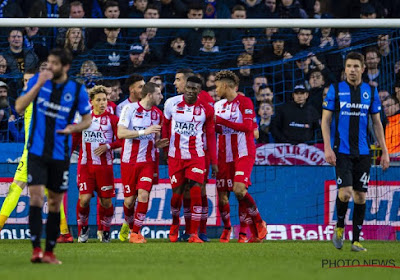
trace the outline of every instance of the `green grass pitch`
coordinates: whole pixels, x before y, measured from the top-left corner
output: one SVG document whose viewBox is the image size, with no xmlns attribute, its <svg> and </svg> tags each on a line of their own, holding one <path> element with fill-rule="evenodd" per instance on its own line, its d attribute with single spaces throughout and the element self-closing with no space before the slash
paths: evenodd
<svg viewBox="0 0 400 280">
<path fill-rule="evenodd" d="M 349 259 L 370 262 L 375 259 L 380 261 L 392 259 L 396 266 L 400 266 L 400 242 L 388 242 L 364 241 L 363 244 L 369 252 L 361 253 L 350 252 L 350 243 L 346 241 L 343 250 L 336 250 L 330 242 L 300 241 L 266 241 L 261 244 L 239 244 L 234 240 L 227 244 L 222 244 L 215 240 L 206 244 L 170 243 L 165 240 L 148 240 L 148 244 L 132 244 L 113 241 L 109 244 L 103 244 L 93 240 L 85 244 L 59 244 L 55 251 L 59 259 L 63 261 L 62 266 L 55 266 L 44 264 L 31 264 L 29 260 L 31 252 L 30 242 L 26 240 L 0 240 L 0 279 L 9 280 L 29 279 L 33 280 L 94 279 L 120 280 L 127 279 L 187 279 L 239 279 L 243 280 L 264 279 L 333 279 L 337 280 L 358 279 L 373 279 L 377 280 L 400 279 L 400 269 L 371 267 L 353 268 L 339 268 L 331 269 L 322 267 L 323 260 L 337 261 Z M 349 276 L 355 278 L 340 278 Z"/>
</svg>

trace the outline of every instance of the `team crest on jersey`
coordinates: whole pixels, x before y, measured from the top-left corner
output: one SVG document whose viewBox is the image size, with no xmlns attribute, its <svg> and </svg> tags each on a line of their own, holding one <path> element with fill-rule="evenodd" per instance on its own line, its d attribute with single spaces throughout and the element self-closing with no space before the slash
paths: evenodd
<svg viewBox="0 0 400 280">
<path fill-rule="evenodd" d="M 157 120 L 158 118 L 157 113 L 154 111 L 152 111 L 151 114 L 151 120 Z"/>
<path fill-rule="evenodd" d="M 231 112 L 236 112 L 238 105 L 237 103 L 233 103 L 232 106 Z"/>
<path fill-rule="evenodd" d="M 194 109 L 194 115 L 198 115 L 197 116 L 201 115 L 201 108 L 198 106 L 197 105 Z"/>
<path fill-rule="evenodd" d="M 64 95 L 64 99 L 66 102 L 70 102 L 72 99 L 72 95 L 69 93 L 67 93 Z"/>
<path fill-rule="evenodd" d="M 364 100 L 365 99 L 369 99 L 369 95 L 368 92 L 364 92 L 363 95 Z"/>
<path fill-rule="evenodd" d="M 100 123 L 102 125 L 106 125 L 107 123 L 107 117 L 103 116 L 102 118 L 101 116 Z"/>
</svg>

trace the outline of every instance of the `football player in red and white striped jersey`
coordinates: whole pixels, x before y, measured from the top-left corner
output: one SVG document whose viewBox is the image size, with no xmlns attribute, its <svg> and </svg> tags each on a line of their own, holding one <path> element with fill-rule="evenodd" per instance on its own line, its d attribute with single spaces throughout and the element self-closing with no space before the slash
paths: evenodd
<svg viewBox="0 0 400 280">
<path fill-rule="evenodd" d="M 179 214 L 182 201 L 182 195 L 186 184 L 190 187 L 191 215 L 189 242 L 202 243 L 203 241 L 198 237 L 198 233 L 202 211 L 201 186 L 204 182 L 205 176 L 205 160 L 204 141 L 203 134 L 206 133 L 208 151 L 210 154 L 213 172 L 214 176 L 217 172 L 216 157 L 216 153 L 215 130 L 213 117 L 214 113 L 212 107 L 198 98 L 201 88 L 202 81 L 197 77 L 191 76 L 187 78 L 184 94 L 169 98 L 166 102 L 164 108 L 164 113 L 167 133 L 170 139 L 168 155 L 169 175 L 173 191 L 173 196 L 171 200 L 171 207 L 173 218 L 169 238 L 171 242 L 176 242 L 178 238 L 179 224 Z"/>
<path fill-rule="evenodd" d="M 117 130 L 118 117 L 106 111 L 107 103 L 107 89 L 103 86 L 96 86 L 89 90 L 89 94 L 92 107 L 92 121 L 91 126 L 73 137 L 73 146 L 75 147 L 80 144 L 81 147 L 79 157 L 78 179 L 79 193 L 79 202 L 77 205 L 77 212 L 78 224 L 81 228 L 80 233 L 78 238 L 78 242 L 86 242 L 89 236 L 88 219 L 90 209 L 89 204 L 90 200 L 93 196 L 95 190 L 100 198 L 100 204 L 102 215 L 100 219 L 103 231 L 103 242 L 110 242 L 110 227 L 112 218 L 114 211 L 111 198 L 115 196 L 114 186 L 113 163 L 113 155 L 111 150 L 121 147 L 122 143 L 116 136 Z"/>
<path fill-rule="evenodd" d="M 153 184 L 154 175 L 157 171 L 156 160 L 156 148 L 161 148 L 168 145 L 168 139 L 159 139 L 163 117 L 163 113 L 155 106 L 159 105 L 163 97 L 159 86 L 150 82 L 144 85 L 141 94 L 142 99 L 138 102 L 128 104 L 123 107 L 118 125 L 118 137 L 124 140 L 121 156 L 121 177 L 124 188 L 124 207 L 125 221 L 129 226 L 131 233 L 129 241 L 132 243 L 146 243 L 145 238 L 141 235 L 140 230 L 146 215 L 149 201 L 149 197 Z M 134 209 L 136 197 L 138 200 L 136 210 Z M 121 228 L 122 236 L 125 229 Z"/>
<path fill-rule="evenodd" d="M 255 160 L 255 154 L 256 150 L 254 140 L 254 120 L 255 116 L 253 103 L 249 98 L 237 93 L 237 89 L 239 81 L 238 77 L 231 71 L 219 71 L 216 76 L 216 89 L 217 93 L 222 99 L 214 104 L 215 111 L 216 129 L 218 136 L 218 161 L 217 188 L 219 199 L 219 208 L 225 228 L 220 238 L 220 242 L 229 242 L 231 230 L 230 213 L 228 194 L 229 191 L 233 191 L 239 202 L 239 216 L 241 220 L 241 224 L 246 222 L 252 222 L 250 225 L 253 235 L 249 242 L 259 242 L 265 238 L 267 233 L 266 225 L 260 215 L 254 200 L 248 192 L 247 189 L 250 184 L 250 176 Z M 239 243 L 247 239 L 240 236 Z"/>
</svg>

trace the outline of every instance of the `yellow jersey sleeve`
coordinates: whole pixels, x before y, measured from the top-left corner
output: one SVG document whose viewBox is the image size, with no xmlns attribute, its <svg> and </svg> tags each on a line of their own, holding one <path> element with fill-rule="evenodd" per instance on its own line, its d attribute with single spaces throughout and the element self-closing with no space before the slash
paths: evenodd
<svg viewBox="0 0 400 280">
<path fill-rule="evenodd" d="M 26 109 L 25 108 L 24 119 L 25 139 L 25 147 L 26 147 L 29 137 L 30 128 L 32 116 L 33 107 L 33 103 L 30 103 Z"/>
</svg>

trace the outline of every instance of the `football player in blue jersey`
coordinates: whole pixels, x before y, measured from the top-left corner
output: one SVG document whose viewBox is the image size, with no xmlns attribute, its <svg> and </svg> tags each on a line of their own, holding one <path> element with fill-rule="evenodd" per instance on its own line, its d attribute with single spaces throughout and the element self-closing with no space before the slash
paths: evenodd
<svg viewBox="0 0 400 280">
<path fill-rule="evenodd" d="M 368 140 L 368 121 L 371 116 L 375 133 L 379 144 L 382 149 L 381 164 L 383 171 L 389 167 L 389 157 L 380 116 L 381 106 L 377 89 L 362 81 L 362 74 L 365 68 L 363 54 L 352 52 L 347 55 L 345 62 L 345 69 L 346 79 L 336 84 L 332 84 L 323 103 L 323 111 L 321 127 L 323 136 L 326 161 L 335 167 L 338 190 L 338 195 L 336 200 L 337 216 L 337 223 L 332 240 L 335 247 L 340 250 L 343 246 L 345 219 L 349 201 L 352 196 L 354 201 L 353 224 L 353 237 L 351 250 L 358 252 L 367 250 L 360 244 L 359 239 L 365 214 L 366 204 L 366 196 L 370 175 L 371 159 Z"/>
<path fill-rule="evenodd" d="M 29 104 L 33 102 L 32 116 L 28 144 L 28 182 L 30 197 L 30 203 L 29 224 L 33 249 L 31 261 L 35 263 L 40 262 L 55 264 L 62 264 L 53 253 L 59 232 L 60 216 L 60 206 L 64 193 L 68 187 L 69 163 L 71 144 L 71 138 L 69 134 L 82 131 L 90 126 L 91 119 L 89 99 L 85 87 L 68 78 L 67 73 L 72 62 L 72 54 L 66 49 L 53 49 L 48 56 L 48 68 L 31 78 L 25 94 L 17 99 L 15 107 L 17 112 L 21 114 Z M 46 247 L 44 255 L 40 244 L 42 226 L 42 211 L 44 200 L 44 189 L 48 188 L 48 215 L 46 227 Z M 72 124 L 77 111 L 82 117 L 82 121 L 76 125 Z"/>
</svg>

